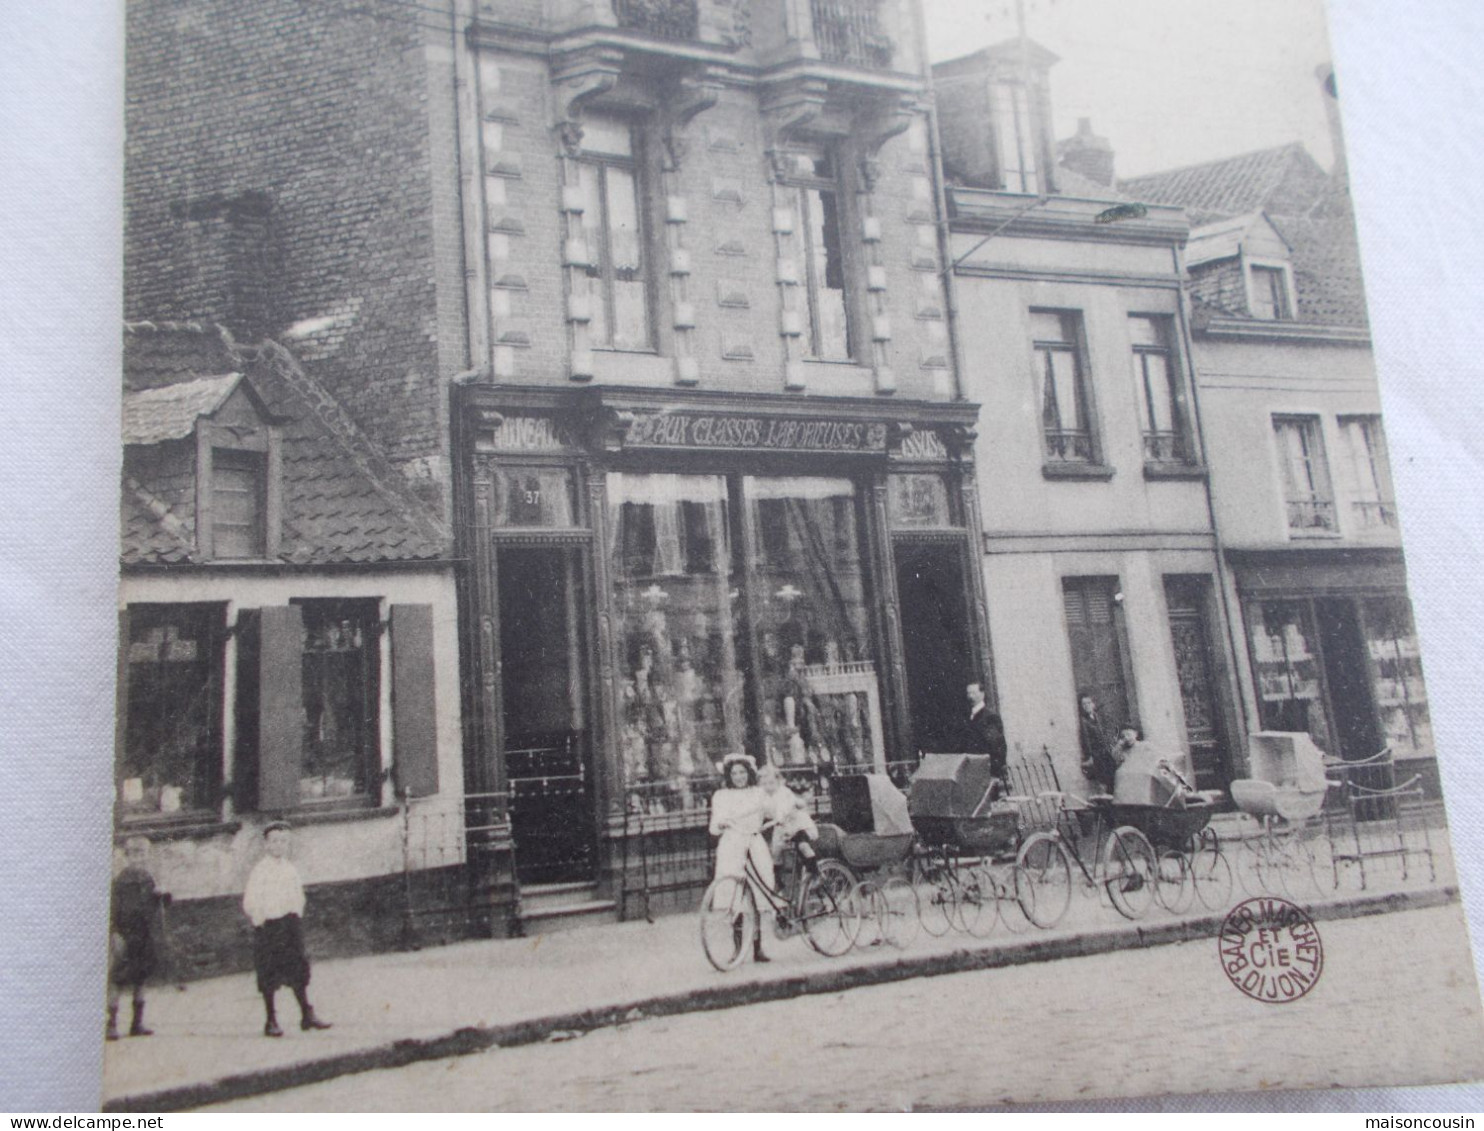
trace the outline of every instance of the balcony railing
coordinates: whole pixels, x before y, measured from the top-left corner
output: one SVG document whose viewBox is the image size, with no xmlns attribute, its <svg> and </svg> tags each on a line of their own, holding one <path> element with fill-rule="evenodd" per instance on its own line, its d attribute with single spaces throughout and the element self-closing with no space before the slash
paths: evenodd
<svg viewBox="0 0 1484 1131">
<path fill-rule="evenodd" d="M 1169 463 L 1184 463 L 1190 461 L 1183 434 L 1175 431 L 1153 431 L 1143 433 L 1145 459 L 1150 462 Z"/>
<path fill-rule="evenodd" d="M 696 0 L 614 0 L 614 10 L 618 26 L 644 32 L 657 37 L 672 40 L 696 40 L 698 33 L 698 17 Z"/>
<path fill-rule="evenodd" d="M 1049 462 L 1092 463 L 1094 457 L 1091 433 L 1087 430 L 1057 429 L 1044 429 L 1046 455 Z"/>
<path fill-rule="evenodd" d="M 1313 498 L 1313 499 L 1290 499 L 1286 501 L 1289 530 L 1301 532 L 1334 532 L 1336 528 L 1335 504 L 1330 500 Z"/>
<path fill-rule="evenodd" d="M 879 24 L 878 16 L 878 0 L 810 0 L 816 46 L 825 61 L 872 69 L 889 69 L 892 59 L 892 43 Z"/>
<path fill-rule="evenodd" d="M 1356 501 L 1352 504 L 1358 527 L 1364 529 L 1396 528 L 1397 518 L 1394 502 L 1381 500 Z"/>
</svg>

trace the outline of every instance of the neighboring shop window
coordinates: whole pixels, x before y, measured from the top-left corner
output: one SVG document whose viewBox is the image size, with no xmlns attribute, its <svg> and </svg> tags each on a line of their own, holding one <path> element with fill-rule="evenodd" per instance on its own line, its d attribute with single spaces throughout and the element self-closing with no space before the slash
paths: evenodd
<svg viewBox="0 0 1484 1131">
<path fill-rule="evenodd" d="M 667 808 L 705 802 L 686 779 L 711 776 L 725 753 L 746 749 L 749 733 L 760 733 L 767 756 L 782 765 L 861 763 L 882 757 L 879 697 L 870 647 L 853 483 L 840 479 L 609 473 L 610 543 L 618 638 L 625 667 L 622 694 L 624 779 L 642 804 Z M 731 524 L 740 513 L 755 552 L 744 564 L 731 536 Z M 747 702 L 755 704 L 759 716 L 748 727 Z"/>
<path fill-rule="evenodd" d="M 564 468 L 511 466 L 497 464 L 494 468 L 493 525 L 497 527 L 572 527 L 576 525 L 575 485 L 572 471 Z"/>
<path fill-rule="evenodd" d="M 940 528 L 961 525 L 953 519 L 947 482 L 943 476 L 935 473 L 891 474 L 889 481 L 888 503 L 890 524 L 894 528 Z"/>
<path fill-rule="evenodd" d="M 1068 311 L 1032 310 L 1030 316 L 1042 412 L 1042 423 L 1046 460 L 1053 463 L 1092 463 L 1096 461 L 1096 439 L 1093 432 L 1081 343 L 1081 317 L 1079 313 Z"/>
<path fill-rule="evenodd" d="M 1334 747 L 1324 706 L 1316 630 L 1308 601 L 1276 600 L 1257 602 L 1247 610 L 1259 704 L 1261 729 L 1274 731 L 1307 732 L 1321 750 L 1332 752 Z"/>
<path fill-rule="evenodd" d="M 380 693 L 379 604 L 376 600 L 297 600 L 303 619 L 303 757 L 299 782 L 299 801 L 309 803 L 370 796 L 378 792 L 380 768 L 378 723 Z"/>
<path fill-rule="evenodd" d="M 832 157 L 826 150 L 792 150 L 785 155 L 787 184 L 791 186 L 797 218 L 792 237 L 792 252 L 802 267 L 801 283 L 809 317 L 807 355 L 818 360 L 848 360 L 852 357 L 839 185 Z"/>
<path fill-rule="evenodd" d="M 1130 668 L 1126 635 L 1122 618 L 1120 586 L 1117 577 L 1071 577 L 1063 579 L 1063 594 L 1074 680 L 1078 691 L 1089 690 L 1094 696 L 1105 724 L 1111 727 L 1139 726 L 1137 704 L 1129 676 Z"/>
<path fill-rule="evenodd" d="M 157 818 L 210 810 L 216 805 L 221 773 L 220 670 L 226 607 L 219 604 L 135 605 L 127 610 L 125 674 L 127 682 L 124 749 L 120 753 L 117 801 L 123 818 Z"/>
<path fill-rule="evenodd" d="M 1325 533 L 1336 531 L 1334 498 L 1318 415 L 1292 416 L 1276 415 L 1272 418 L 1279 449 L 1283 491 L 1289 529 L 1297 533 Z"/>
<path fill-rule="evenodd" d="M 590 332 L 594 345 L 621 350 L 646 350 L 653 347 L 642 187 L 635 132 L 626 120 L 589 113 L 583 118 L 582 151 L 578 164 L 579 188 L 583 197 L 582 226 L 592 263 L 587 270 L 593 284 Z"/>
<path fill-rule="evenodd" d="M 1362 599 L 1361 606 L 1366 642 L 1374 674 L 1374 695 L 1385 742 L 1396 757 L 1433 756 L 1433 739 L 1418 642 L 1409 603 L 1404 596 Z"/>
</svg>

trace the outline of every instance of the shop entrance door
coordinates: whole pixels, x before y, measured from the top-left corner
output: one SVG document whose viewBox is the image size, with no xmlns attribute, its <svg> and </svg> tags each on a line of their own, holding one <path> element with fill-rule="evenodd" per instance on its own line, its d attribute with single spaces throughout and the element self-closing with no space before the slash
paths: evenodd
<svg viewBox="0 0 1484 1131">
<path fill-rule="evenodd" d="M 596 835 L 590 772 L 591 749 L 584 613 L 589 604 L 581 547 L 510 547 L 498 548 L 499 605 L 504 748 L 518 880 L 524 884 L 587 882 L 594 878 Z"/>
<path fill-rule="evenodd" d="M 1221 692 L 1213 659 L 1213 628 L 1209 611 L 1210 587 L 1207 578 L 1199 576 L 1166 576 L 1165 583 L 1170 629 L 1191 761 L 1197 788 L 1229 790 L 1231 775 L 1221 716 Z"/>
<path fill-rule="evenodd" d="M 1378 726 L 1372 692 L 1368 654 L 1354 600 L 1347 598 L 1321 598 L 1314 601 L 1319 640 L 1324 662 L 1324 674 L 1340 756 L 1346 760 L 1364 759 L 1378 752 L 1385 743 Z"/>
<path fill-rule="evenodd" d="M 961 750 L 968 707 L 965 693 L 966 683 L 983 676 L 973 670 L 961 548 L 956 544 L 915 544 L 899 541 L 894 549 L 913 747 L 914 751 L 951 752 Z"/>
</svg>

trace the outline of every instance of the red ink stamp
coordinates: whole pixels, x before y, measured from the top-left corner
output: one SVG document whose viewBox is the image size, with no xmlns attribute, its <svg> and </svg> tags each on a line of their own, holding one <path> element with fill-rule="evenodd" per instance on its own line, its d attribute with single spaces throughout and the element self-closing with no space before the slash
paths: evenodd
<svg viewBox="0 0 1484 1131">
<path fill-rule="evenodd" d="M 1316 985 L 1323 971 L 1323 944 L 1313 920 L 1298 905 L 1277 897 L 1260 897 L 1241 902 L 1225 917 L 1219 938 L 1221 966 L 1232 984 L 1249 997 L 1267 1003 L 1287 1003 L 1302 997 Z"/>
</svg>

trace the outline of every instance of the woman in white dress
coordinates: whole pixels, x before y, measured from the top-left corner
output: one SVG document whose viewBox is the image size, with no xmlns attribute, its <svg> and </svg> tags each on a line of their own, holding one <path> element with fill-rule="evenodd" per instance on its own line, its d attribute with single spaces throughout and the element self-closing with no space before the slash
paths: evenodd
<svg viewBox="0 0 1484 1131">
<path fill-rule="evenodd" d="M 757 878 L 771 890 L 776 884 L 772 857 L 762 833 L 767 812 L 767 799 L 757 784 L 758 777 L 755 760 L 750 755 L 734 754 L 726 757 L 722 764 L 723 787 L 714 793 L 711 804 L 710 833 L 720 838 L 716 849 L 714 879 L 730 876 L 741 877 L 747 875 L 747 863 L 750 858 Z M 754 959 L 759 962 L 770 961 L 762 952 L 761 924 L 771 905 L 766 897 L 756 889 L 758 884 L 750 878 L 760 912 L 754 944 Z"/>
</svg>

